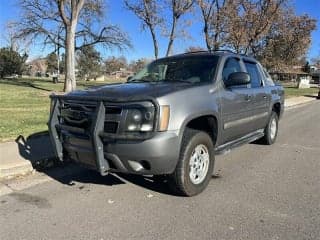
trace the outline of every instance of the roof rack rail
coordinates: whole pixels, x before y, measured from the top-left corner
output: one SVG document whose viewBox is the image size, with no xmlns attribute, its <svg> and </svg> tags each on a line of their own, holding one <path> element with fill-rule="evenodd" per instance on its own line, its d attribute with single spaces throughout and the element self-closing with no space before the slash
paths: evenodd
<svg viewBox="0 0 320 240">
<path fill-rule="evenodd" d="M 237 53 L 231 50 L 227 49 L 221 49 L 217 50 L 199 50 L 190 52 L 186 52 L 182 54 L 188 54 L 197 53 L 206 52 L 210 53 L 217 52 L 227 52 L 239 55 L 248 57 L 248 55 L 247 54 Z"/>
<path fill-rule="evenodd" d="M 237 54 L 237 53 L 231 50 L 227 49 L 220 49 L 216 50 L 212 50 L 212 52 L 227 52 Z"/>
<path fill-rule="evenodd" d="M 186 52 L 182 54 L 189 54 L 196 53 L 207 52 L 211 52 L 208 50 L 198 50 L 196 51 Z"/>
<path fill-rule="evenodd" d="M 238 53 L 234 51 L 227 49 L 222 49 L 220 50 L 213 50 L 213 52 L 228 52 L 239 55 L 243 56 L 247 56 L 248 58 L 248 55 L 243 53 Z"/>
</svg>

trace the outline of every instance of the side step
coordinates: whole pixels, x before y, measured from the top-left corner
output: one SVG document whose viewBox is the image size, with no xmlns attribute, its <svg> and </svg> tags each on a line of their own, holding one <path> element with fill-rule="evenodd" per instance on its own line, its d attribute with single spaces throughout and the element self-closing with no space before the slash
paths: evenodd
<svg viewBox="0 0 320 240">
<path fill-rule="evenodd" d="M 226 143 L 215 148 L 215 154 L 218 155 L 224 154 L 229 152 L 233 149 L 235 148 L 243 145 L 254 141 L 263 137 L 264 135 L 264 130 L 262 129 L 260 129 L 256 131 L 248 134 L 240 138 Z"/>
</svg>

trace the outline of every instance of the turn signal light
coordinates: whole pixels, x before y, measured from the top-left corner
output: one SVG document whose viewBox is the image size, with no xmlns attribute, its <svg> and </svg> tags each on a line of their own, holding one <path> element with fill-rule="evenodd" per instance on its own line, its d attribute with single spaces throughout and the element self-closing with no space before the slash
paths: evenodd
<svg viewBox="0 0 320 240">
<path fill-rule="evenodd" d="M 168 129 L 170 114 L 170 107 L 167 105 L 163 105 L 165 106 L 161 106 L 160 113 L 160 118 L 159 131 L 166 131 Z"/>
</svg>

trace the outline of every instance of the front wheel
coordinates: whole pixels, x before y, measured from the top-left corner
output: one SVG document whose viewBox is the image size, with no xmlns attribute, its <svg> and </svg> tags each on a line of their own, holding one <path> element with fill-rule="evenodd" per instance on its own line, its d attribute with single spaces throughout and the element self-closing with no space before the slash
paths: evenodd
<svg viewBox="0 0 320 240">
<path fill-rule="evenodd" d="M 202 131 L 186 128 L 182 141 L 180 156 L 178 163 L 174 172 L 170 175 L 169 182 L 170 185 L 178 194 L 186 196 L 193 196 L 198 194 L 202 192 L 207 186 L 211 178 L 214 166 L 214 148 L 213 143 L 210 136 L 206 133 Z"/>
<path fill-rule="evenodd" d="M 272 145 L 276 140 L 278 132 L 278 115 L 274 112 L 273 111 L 270 117 L 269 121 L 264 131 L 264 135 L 265 134 L 262 140 L 264 141 L 262 142 L 268 145 Z"/>
</svg>

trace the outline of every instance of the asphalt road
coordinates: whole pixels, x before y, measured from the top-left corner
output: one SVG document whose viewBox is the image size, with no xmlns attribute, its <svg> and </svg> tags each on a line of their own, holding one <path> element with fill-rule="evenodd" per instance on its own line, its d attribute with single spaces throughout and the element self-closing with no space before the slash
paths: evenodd
<svg viewBox="0 0 320 240">
<path fill-rule="evenodd" d="M 43 183 L 0 197 L 0 239 L 143 239 L 253 239 L 257 240 L 264 239 L 274 240 L 279 239 L 320 239 L 320 101 L 315 101 L 307 105 L 288 110 L 280 124 L 280 131 L 276 145 L 266 146 L 254 144 L 245 145 L 224 156 L 217 156 L 216 161 L 215 174 L 206 191 L 200 195 L 192 198 L 176 197 L 167 192 L 166 187 L 147 178 L 137 177 L 113 176 L 101 177 L 94 172 L 85 170 L 65 177 L 52 176 L 54 180 Z"/>
</svg>

